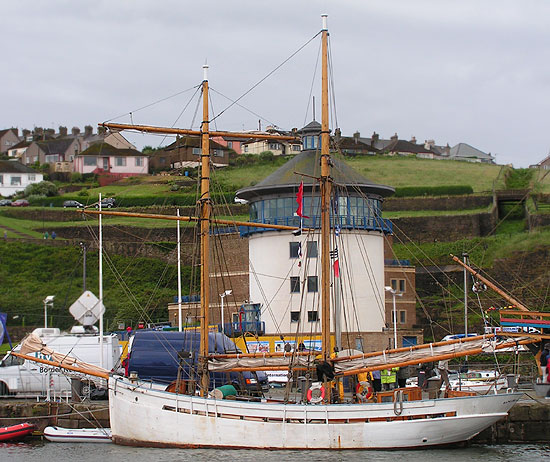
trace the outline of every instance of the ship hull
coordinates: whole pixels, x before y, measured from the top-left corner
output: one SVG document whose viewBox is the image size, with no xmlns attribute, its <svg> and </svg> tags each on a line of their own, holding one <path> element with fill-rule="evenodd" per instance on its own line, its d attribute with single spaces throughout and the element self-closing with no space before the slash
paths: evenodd
<svg viewBox="0 0 550 462">
<path fill-rule="evenodd" d="M 521 397 L 519 393 L 415 401 L 396 403 L 345 404 L 339 405 L 310 405 L 220 400 L 175 394 L 156 389 L 149 383 L 131 383 L 127 379 L 111 378 L 109 382 L 110 400 L 110 416 L 113 442 L 124 445 L 162 447 L 197 447 L 287 449 L 378 449 L 417 448 L 460 443 L 468 440 L 506 415 L 509 410 Z"/>
</svg>

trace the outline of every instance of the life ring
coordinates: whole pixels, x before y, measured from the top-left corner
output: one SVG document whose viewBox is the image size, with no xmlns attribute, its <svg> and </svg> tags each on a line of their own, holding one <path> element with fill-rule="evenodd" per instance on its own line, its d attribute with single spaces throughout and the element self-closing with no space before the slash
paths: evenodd
<svg viewBox="0 0 550 462">
<path fill-rule="evenodd" d="M 362 381 L 357 384 L 356 389 L 356 395 L 360 403 L 361 402 L 367 401 L 369 400 L 373 397 L 374 391 L 372 386 L 370 382 L 366 381 Z"/>
<path fill-rule="evenodd" d="M 313 404 L 315 404 L 319 403 L 323 401 L 325 397 L 325 390 L 321 383 L 315 383 L 308 389 L 307 394 L 307 401 Z M 316 391 L 318 391 L 314 397 L 313 393 Z"/>
</svg>

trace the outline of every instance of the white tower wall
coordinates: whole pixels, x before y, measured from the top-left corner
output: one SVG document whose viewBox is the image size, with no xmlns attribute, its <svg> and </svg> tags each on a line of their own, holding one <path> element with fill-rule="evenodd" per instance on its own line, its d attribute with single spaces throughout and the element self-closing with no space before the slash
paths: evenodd
<svg viewBox="0 0 550 462">
<path fill-rule="evenodd" d="M 269 231 L 262 233 L 253 233 L 249 237 L 250 279 L 250 301 L 263 303 L 262 318 L 266 326 L 266 334 L 291 333 L 295 332 L 312 333 L 320 332 L 321 321 L 308 322 L 308 311 L 318 311 L 321 319 L 320 306 L 321 276 L 320 235 L 308 236 L 306 232 L 297 237 L 290 232 Z M 356 230 L 350 231 L 342 230 L 338 238 L 340 276 L 342 280 L 341 313 L 341 332 L 381 332 L 385 324 L 384 293 L 384 239 L 382 233 Z M 302 242 L 302 258 L 290 258 L 290 242 Z M 318 292 L 308 292 L 307 283 L 303 283 L 305 277 L 318 275 Z M 306 241 L 317 241 L 318 258 L 308 258 Z M 300 277 L 300 293 L 291 293 L 291 284 L 290 280 L 291 276 Z M 300 311 L 300 322 L 291 322 L 291 311 Z M 334 295 L 330 306 L 334 306 Z"/>
</svg>

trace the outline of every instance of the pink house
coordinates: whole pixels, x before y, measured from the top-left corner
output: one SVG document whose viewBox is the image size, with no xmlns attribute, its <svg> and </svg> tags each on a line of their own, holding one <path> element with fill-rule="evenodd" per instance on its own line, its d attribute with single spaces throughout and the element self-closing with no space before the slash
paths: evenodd
<svg viewBox="0 0 550 462">
<path fill-rule="evenodd" d="M 87 149 L 81 152 L 74 157 L 74 171 L 83 174 L 93 173 L 99 175 L 100 183 L 106 184 L 121 178 L 140 175 L 146 175 L 149 171 L 149 157 L 141 152 L 134 149 L 119 149 L 107 143 L 97 143 L 92 145 Z"/>
<path fill-rule="evenodd" d="M 235 153 L 240 154 L 242 153 L 242 149 L 241 145 L 244 140 L 243 138 L 240 138 L 228 136 L 217 136 L 212 138 L 212 140 L 229 149 L 232 149 Z"/>
</svg>

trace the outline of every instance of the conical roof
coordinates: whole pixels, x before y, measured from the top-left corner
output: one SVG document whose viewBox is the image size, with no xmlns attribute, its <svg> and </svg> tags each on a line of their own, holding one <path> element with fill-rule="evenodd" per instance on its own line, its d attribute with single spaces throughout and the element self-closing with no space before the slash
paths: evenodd
<svg viewBox="0 0 550 462">
<path fill-rule="evenodd" d="M 303 151 L 256 185 L 241 189 L 236 194 L 237 198 L 250 201 L 265 195 L 287 193 L 294 193 L 302 180 L 306 191 L 311 191 L 316 182 L 315 178 L 319 178 L 321 169 L 320 162 L 321 153 L 315 149 Z M 360 191 L 365 194 L 376 194 L 384 197 L 393 194 L 395 190 L 389 186 L 376 184 L 371 182 L 338 158 L 331 157 L 333 165 L 331 176 L 336 184 Z"/>
</svg>

